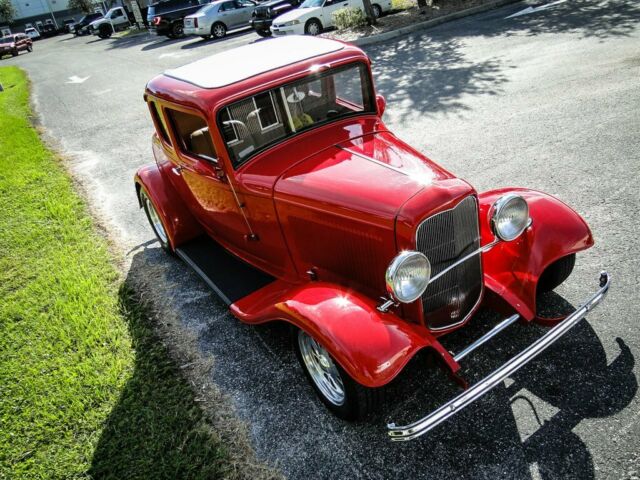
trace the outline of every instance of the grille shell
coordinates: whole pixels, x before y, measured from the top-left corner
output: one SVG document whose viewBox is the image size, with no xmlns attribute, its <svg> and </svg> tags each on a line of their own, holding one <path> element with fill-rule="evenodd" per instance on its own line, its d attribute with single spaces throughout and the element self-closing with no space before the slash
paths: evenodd
<svg viewBox="0 0 640 480">
<path fill-rule="evenodd" d="M 431 263 L 432 276 L 437 275 L 456 261 L 480 248 L 480 240 L 478 216 L 478 202 L 475 196 L 468 196 L 451 209 L 429 217 L 420 224 L 416 232 L 416 244 L 419 251 L 425 254 Z M 424 316 L 428 327 L 433 330 L 439 330 L 449 328 L 464 322 L 473 312 L 481 298 L 483 289 L 481 253 L 465 261 L 429 285 L 421 298 Z"/>
</svg>

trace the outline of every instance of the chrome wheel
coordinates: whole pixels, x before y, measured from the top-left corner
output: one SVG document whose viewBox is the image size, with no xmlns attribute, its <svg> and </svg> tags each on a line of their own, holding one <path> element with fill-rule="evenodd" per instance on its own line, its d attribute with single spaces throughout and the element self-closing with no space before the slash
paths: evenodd
<svg viewBox="0 0 640 480">
<path fill-rule="evenodd" d="M 224 37 L 226 33 L 226 29 L 224 25 L 220 24 L 215 24 L 212 28 L 213 37 L 220 38 Z"/>
<path fill-rule="evenodd" d="M 382 14 L 382 11 L 380 6 L 376 4 L 377 5 L 373 5 L 372 8 L 373 14 L 375 18 L 379 18 Z"/>
<path fill-rule="evenodd" d="M 321 28 L 320 24 L 316 21 L 311 21 L 308 25 L 306 31 L 307 29 L 306 33 L 310 35 L 315 36 L 321 33 Z"/>
<path fill-rule="evenodd" d="M 301 330 L 298 333 L 298 343 L 303 361 L 311 378 L 318 389 L 328 401 L 337 406 L 343 405 L 345 401 L 345 390 L 343 382 L 339 372 L 334 362 L 329 354 L 318 342 Z"/>
<path fill-rule="evenodd" d="M 158 214 L 153 204 L 144 190 L 141 190 L 140 195 L 144 208 L 147 214 L 152 227 L 154 231 L 159 239 L 164 245 L 168 245 L 168 237 Z"/>
</svg>

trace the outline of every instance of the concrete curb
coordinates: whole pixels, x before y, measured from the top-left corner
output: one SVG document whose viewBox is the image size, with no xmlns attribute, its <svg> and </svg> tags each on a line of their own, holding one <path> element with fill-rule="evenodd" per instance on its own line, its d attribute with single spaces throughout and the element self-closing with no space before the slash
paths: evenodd
<svg viewBox="0 0 640 480">
<path fill-rule="evenodd" d="M 364 46 L 385 41 L 410 33 L 420 30 L 432 27 L 451 21 L 479 13 L 522 1 L 523 0 L 498 0 L 485 4 L 456 12 L 426 21 L 417 23 L 379 34 L 361 38 L 347 42 L 359 46 Z"/>
</svg>

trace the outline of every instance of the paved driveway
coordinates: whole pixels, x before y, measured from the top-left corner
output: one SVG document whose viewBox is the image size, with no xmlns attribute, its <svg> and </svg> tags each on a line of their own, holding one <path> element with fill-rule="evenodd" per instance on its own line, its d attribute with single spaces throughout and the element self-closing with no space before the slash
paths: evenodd
<svg viewBox="0 0 640 480">
<path fill-rule="evenodd" d="M 280 327 L 250 328 L 237 323 L 198 278 L 177 261 L 161 254 L 136 203 L 131 180 L 136 167 L 152 160 L 150 148 L 151 124 L 142 97 L 145 82 L 160 71 L 257 38 L 253 33 L 236 34 L 223 41 L 178 40 L 162 41 L 142 37 L 118 40 L 56 38 L 37 42 L 33 53 L 3 62 L 24 66 L 33 80 L 37 107 L 45 127 L 70 157 L 71 168 L 109 232 L 125 248 L 128 273 L 162 301 L 167 323 L 174 320 L 194 336 L 199 354 L 215 361 L 209 376 L 230 399 L 240 418 L 248 422 L 250 436 L 259 457 L 280 468 L 291 478 L 628 478 L 640 472 L 640 403 L 637 396 L 638 314 L 638 224 L 640 172 L 640 10 L 635 2 L 567 1 L 527 15 L 504 18 L 528 7 L 523 2 L 366 49 L 374 61 L 378 90 L 388 98 L 386 120 L 398 135 L 482 190 L 502 186 L 525 186 L 553 193 L 583 213 L 595 233 L 596 246 L 579 257 L 575 275 L 557 293 L 545 299 L 544 308 L 556 311 L 578 302 L 595 288 L 598 270 L 608 268 L 615 282 L 607 303 L 550 350 L 482 400 L 422 439 L 403 445 L 386 441 L 384 423 L 414 420 L 457 392 L 444 374 L 416 362 L 392 388 L 385 411 L 377 421 L 352 425 L 336 420 L 313 398 Z M 541 335 L 543 328 L 515 326 L 467 359 L 465 375 L 476 381 Z M 447 346 L 456 350 L 497 319 L 489 312 L 480 315 L 473 326 L 447 340 Z"/>
</svg>

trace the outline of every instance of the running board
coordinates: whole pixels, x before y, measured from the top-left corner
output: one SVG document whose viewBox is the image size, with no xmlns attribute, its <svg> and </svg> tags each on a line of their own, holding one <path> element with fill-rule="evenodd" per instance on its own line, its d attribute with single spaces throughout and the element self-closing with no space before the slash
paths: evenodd
<svg viewBox="0 0 640 480">
<path fill-rule="evenodd" d="M 193 269 L 224 302 L 229 305 L 274 281 L 275 278 L 253 267 L 232 254 L 208 236 L 201 236 L 175 249 L 177 256 Z"/>
</svg>

